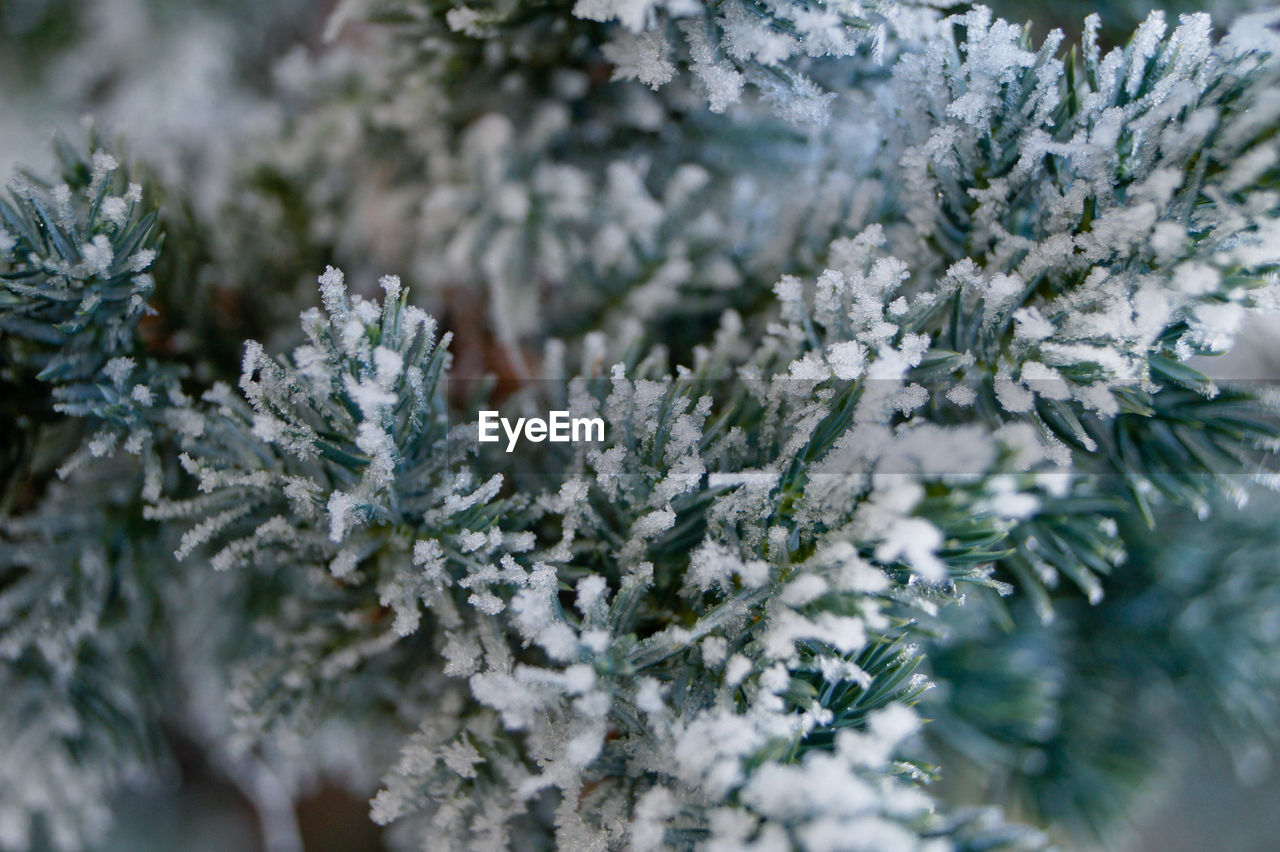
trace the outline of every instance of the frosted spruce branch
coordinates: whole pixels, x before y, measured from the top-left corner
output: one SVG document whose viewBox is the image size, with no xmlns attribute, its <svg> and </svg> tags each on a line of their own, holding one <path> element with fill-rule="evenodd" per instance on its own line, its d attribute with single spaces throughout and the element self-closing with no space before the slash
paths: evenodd
<svg viewBox="0 0 1280 852">
<path fill-rule="evenodd" d="M 421 28 L 437 39 L 484 44 L 489 55 L 499 54 L 513 64 L 551 56 L 564 65 L 603 61 L 610 67 L 612 80 L 633 80 L 657 90 L 681 75 L 696 80 L 698 95 L 712 112 L 720 113 L 741 100 L 750 89 L 786 120 L 798 125 L 822 125 L 828 120 L 830 103 L 836 96 L 808 73 L 815 65 L 861 54 L 882 63 L 888 45 L 901 33 L 913 38 L 937 25 L 936 4 L 850 0 L 827 4 L 730 2 L 724 3 L 599 0 L 537 4 L 508 0 L 474 3 L 365 0 L 348 0 L 335 9 L 326 33 L 333 38 L 353 19 L 366 19 Z"/>
<path fill-rule="evenodd" d="M 199 724 L 216 757 L 269 768 L 289 785 L 320 770 L 326 743 L 345 736 L 355 777 L 384 776 L 371 813 L 403 847 L 503 848 L 524 835 L 568 848 L 1039 848 L 1045 839 L 990 814 L 951 809 L 932 760 L 966 748 L 999 758 L 992 778 L 1045 745 L 1046 781 L 1025 780 L 1038 802 L 1076 759 L 1099 781 L 1078 798 L 1099 815 L 1098 791 L 1123 790 L 1094 729 L 1069 712 L 1046 724 L 1058 698 L 1018 654 L 1024 640 L 1062 683 L 1088 682 L 1086 633 L 1120 623 L 1140 598 L 1188 633 L 1148 674 L 1212 668 L 1221 648 L 1258 663 L 1269 629 L 1248 598 L 1271 590 L 1256 571 L 1229 585 L 1202 564 L 1154 573 L 1125 565 L 1144 548 L 1143 522 L 1238 500 L 1249 477 L 1266 482 L 1280 430 L 1271 393 L 1208 380 L 1191 359 L 1230 348 L 1245 316 L 1275 306 L 1278 179 L 1275 16 L 1248 19 L 1215 41 L 1205 17 L 1150 18 L 1126 46 L 1102 53 L 1093 19 L 1075 52 L 1055 32 L 1043 45 L 982 9 L 886 30 L 886 70 L 849 55 L 862 23 L 840 20 L 826 49 L 810 29 L 855 8 L 773 5 L 744 25 L 733 7 L 506 7 L 485 10 L 400 4 L 399 35 L 370 30 L 380 52 L 291 60 L 302 107 L 224 228 L 251 234 L 255 248 L 219 263 L 258 279 L 281 222 L 300 223 L 300 257 L 346 252 L 367 267 L 393 259 L 414 278 L 439 324 L 389 275 L 380 302 L 352 292 L 332 266 L 287 358 L 246 343 L 238 389 L 217 382 L 191 401 L 138 341 L 153 237 L 109 155 L 70 167 L 65 189 L 20 181 L 5 217 L 5 380 L 50 390 L 49 423 L 81 447 L 74 483 L 115 483 L 74 512 L 67 488 L 30 489 L 2 521 L 1 676 L 36 714 L 15 742 L 50 753 L 49 770 L 4 813 L 5 842 L 25 846 L 48 820 L 68 848 L 94 832 L 116 773 L 104 706 L 128 721 L 127 765 L 145 764 L 153 683 L 118 672 L 114 661 L 175 635 L 191 651 L 188 621 L 223 625 L 180 670 L 201 695 L 227 695 Z M 605 421 L 604 444 L 475 447 L 473 415 L 446 386 L 498 364 L 501 406 Z M 825 129 L 799 132 L 747 97 L 730 106 L 737 74 L 803 68 L 836 83 Z M 1229 682 L 1201 674 L 1223 729 L 1257 731 L 1272 702 L 1230 692 L 1272 688 L 1262 667 Z M 993 743 L 975 683 L 993 688 L 1009 743 Z M 1204 590 L 1201 622 L 1178 612 L 1178 589 Z M 72 753 L 84 755 L 84 782 L 56 798 Z M 1011 657 L 1007 670 L 974 669 L 974 646 Z M 600 56 L 645 82 L 603 79 Z M 147 459 L 102 458 L 120 441 Z M 137 702 L 108 688 L 116 677 L 136 688 Z M 919 732 L 938 709 L 932 744 Z"/>
</svg>

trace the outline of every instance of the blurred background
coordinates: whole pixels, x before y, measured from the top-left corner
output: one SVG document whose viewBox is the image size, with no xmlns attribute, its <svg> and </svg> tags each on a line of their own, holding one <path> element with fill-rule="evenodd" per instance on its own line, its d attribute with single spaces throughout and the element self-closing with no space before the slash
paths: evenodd
<svg viewBox="0 0 1280 852">
<path fill-rule="evenodd" d="M 51 161 L 48 142 L 55 128 L 72 131 L 90 121 L 109 139 L 122 139 L 130 156 L 183 190 L 192 222 L 216 220 L 234 199 L 254 147 L 269 144 L 308 102 L 309 77 L 334 47 L 323 40 L 333 0 L 0 0 L 0 173 L 9 174 L 17 165 L 43 169 Z M 1131 557 L 1132 576 L 1160 579 L 1147 585 L 1134 580 L 1131 594 L 1122 587 L 1099 609 L 1067 614 L 1078 620 L 1074 631 L 1053 627 L 1022 639 L 1020 648 L 998 637 L 980 637 L 962 650 L 941 649 L 938 667 L 962 672 L 1008 658 L 1011 672 L 1024 663 L 1034 672 L 1038 654 L 1075 643 L 1097 687 L 1125 708 L 1121 723 L 1096 705 L 1072 705 L 1071 683 L 1051 685 L 1054 723 L 1067 740 L 1062 748 L 1092 747 L 1118 762 L 1135 752 L 1162 770 L 1145 781 L 1137 801 L 1124 800 L 1121 826 L 1107 841 L 1091 840 L 1088 829 L 1072 834 L 1069 844 L 1078 847 L 1180 852 L 1205 849 L 1268 851 L 1280 848 L 1280 777 L 1262 744 L 1243 747 L 1236 754 L 1222 746 L 1232 734 L 1210 731 L 1202 716 L 1183 711 L 1177 698 L 1152 693 L 1146 647 L 1153 624 L 1167 625 L 1169 644 L 1160 670 L 1171 673 L 1154 691 L 1179 693 L 1216 649 L 1179 649 L 1178 619 L 1232 619 L 1240 612 L 1213 595 L 1198 596 L 1218 571 L 1241 564 L 1272 574 L 1280 517 L 1274 496 L 1258 497 L 1243 515 L 1161 528 L 1163 541 Z M 143 788 L 122 797 L 106 849 L 252 850 L 263 847 L 259 816 L 244 792 L 215 767 L 203 764 L 201 750 L 173 732 L 174 764 L 164 784 Z M 309 849 L 368 850 L 383 848 L 364 801 L 319 782 L 296 809 L 304 844 Z M 1078 36 L 1083 17 L 1091 12 L 1102 13 L 1105 40 L 1121 43 L 1151 8 L 1141 0 L 992 3 L 999 15 L 1032 21 L 1037 39 L 1054 26 Z M 1213 376 L 1262 380 L 1280 374 L 1280 322 L 1254 324 L 1241 346 L 1229 356 L 1200 365 Z M 1005 790 L 991 781 L 998 773 L 957 771 L 947 794 L 961 801 L 1007 799 L 1017 814 L 1021 785 L 1011 782 Z M 1077 785 L 1038 783 L 1029 813 L 1061 815 L 1065 820 L 1081 810 Z M 1280 611 L 1254 585 L 1240 592 L 1253 600 L 1248 614 L 1280 647 Z M 1221 0 L 1207 5 L 1218 25 L 1261 3 Z M 1019 755 L 1019 771 L 1033 776 L 1059 764 L 1043 755 Z M 358 26 L 343 31 L 337 47 L 359 51 L 363 35 Z M 1163 5 L 1170 15 L 1207 8 L 1191 1 Z M 1235 660 L 1238 665 L 1269 665 L 1271 661 Z M 1108 788 L 1101 781 L 1090 792 L 1104 797 Z M 1183 585 L 1161 585 L 1167 577 L 1184 578 Z"/>
</svg>

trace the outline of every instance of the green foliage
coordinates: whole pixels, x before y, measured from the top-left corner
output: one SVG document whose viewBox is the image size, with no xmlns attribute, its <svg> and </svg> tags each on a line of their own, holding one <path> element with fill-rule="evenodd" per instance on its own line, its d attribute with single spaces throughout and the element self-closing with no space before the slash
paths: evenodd
<svg viewBox="0 0 1280 852">
<path fill-rule="evenodd" d="M 294 112 L 238 164 L 231 201 L 213 213 L 166 189 L 167 213 L 150 212 L 112 155 L 60 146 L 61 182 L 21 176 L 0 208 L 0 415 L 13 434 L 0 513 L 0 682 L 14 698 L 0 714 L 14 744 L 0 774 L 0 845 L 91 843 L 116 786 L 163 763 L 165 726 L 185 730 L 266 809 L 333 768 L 338 741 L 351 785 L 372 796 L 372 816 L 398 845 L 439 848 L 702 848 L 1039 849 L 1047 838 L 1004 820 L 1001 809 L 1061 837 L 1106 837 L 1169 746 L 1150 720 L 1186 719 L 1235 744 L 1264 740 L 1280 699 L 1266 542 L 1255 517 L 1216 540 L 1178 513 L 1222 514 L 1265 474 L 1280 443 L 1275 395 L 1256 386 L 1210 381 L 1191 359 L 1230 348 L 1246 314 L 1276 306 L 1280 188 L 1275 17 L 1249 20 L 1214 42 L 1206 17 L 1148 18 L 1125 47 L 1102 54 L 1096 17 L 1070 52 L 976 8 L 948 18 L 916 6 L 505 4 L 471 8 L 438 3 L 341 4 L 330 34 L 365 14 L 372 49 L 293 58 L 280 76 Z M 477 443 L 475 406 L 603 419 L 607 437 L 584 445 Z M 276 316 L 299 282 L 336 258 L 404 265 L 436 321 L 389 275 L 376 302 L 330 265 L 296 333 Z M 231 347 L 217 334 L 258 326 L 266 343 L 245 343 L 237 391 L 225 381 Z M 855 52 L 874 35 L 892 65 L 882 72 Z M 176 251 L 157 260 L 162 223 Z"/>
<path fill-rule="evenodd" d="M 1103 841 L 1128 820 L 1129 790 L 1148 784 L 1159 770 L 1177 769 L 1189 732 L 1200 732 L 1230 755 L 1243 774 L 1253 773 L 1275 734 L 1269 724 L 1256 722 L 1274 711 L 1276 671 L 1268 650 L 1274 617 L 1274 506 L 1263 500 L 1243 511 L 1217 503 L 1214 523 L 1198 524 L 1181 511 L 1163 511 L 1154 532 L 1135 511 L 1123 517 L 1121 533 L 1130 550 L 1125 569 L 1107 580 L 1107 596 L 1093 607 L 1063 595 L 1055 603 L 1056 618 L 1046 624 L 1024 606 L 993 608 L 981 604 L 948 623 L 952 632 L 928 648 L 929 671 L 943 687 L 926 697 L 926 712 L 933 717 L 932 740 L 942 756 L 944 785 L 963 801 L 998 792 L 1019 812 L 1071 834 Z"/>
</svg>

